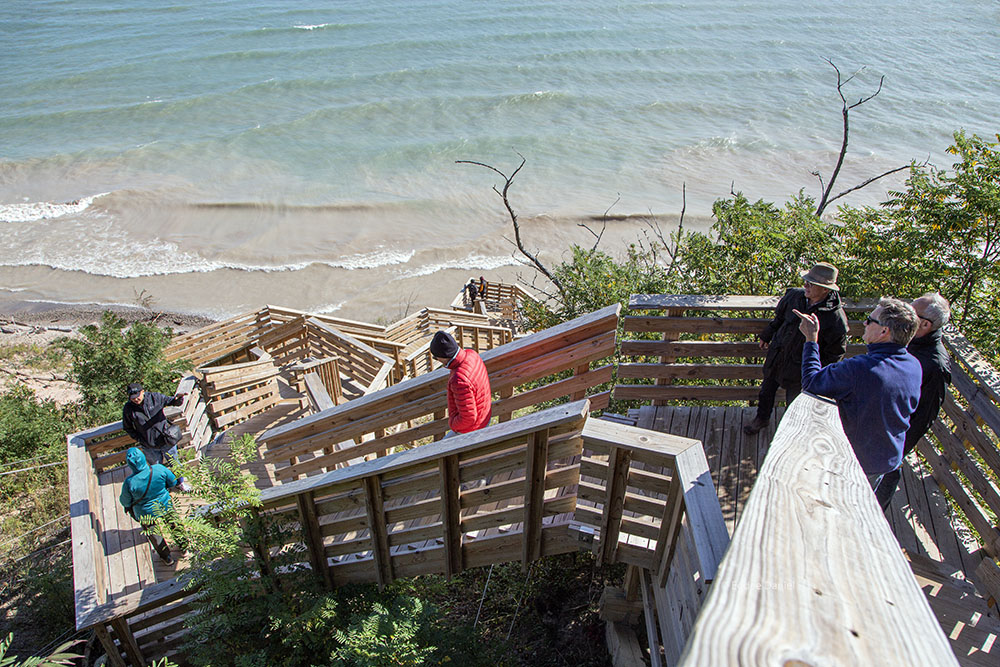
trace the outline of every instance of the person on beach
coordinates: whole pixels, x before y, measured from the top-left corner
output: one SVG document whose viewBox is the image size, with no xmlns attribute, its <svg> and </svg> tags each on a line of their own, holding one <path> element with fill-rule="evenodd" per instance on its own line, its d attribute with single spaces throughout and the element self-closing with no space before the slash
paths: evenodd
<svg viewBox="0 0 1000 667">
<path fill-rule="evenodd" d="M 462 349 L 451 335 L 445 331 L 437 331 L 430 344 L 430 353 L 440 363 L 451 370 L 447 386 L 447 395 L 449 426 L 454 433 L 465 433 L 481 429 L 489 424 L 492 414 L 492 400 L 489 376 L 481 358 L 475 350 Z"/>
<path fill-rule="evenodd" d="M 150 464 L 170 464 L 177 459 L 176 431 L 172 434 L 171 427 L 162 410 L 167 406 L 180 406 L 186 394 L 178 394 L 172 397 L 153 391 L 146 392 L 139 382 L 128 384 L 128 401 L 124 404 L 122 416 L 122 427 L 128 435 L 133 438 L 146 456 Z M 189 490 L 183 476 L 180 480 L 182 490 Z"/>
<path fill-rule="evenodd" d="M 175 561 L 171 554 L 169 546 L 163 536 L 151 531 L 157 518 L 163 517 L 177 534 L 181 534 L 173 521 L 172 502 L 168 489 L 178 487 L 180 482 L 169 469 L 159 463 L 149 464 L 143 451 L 138 447 L 133 446 L 126 452 L 126 460 L 133 473 L 123 483 L 119 499 L 121 504 L 134 519 L 140 522 L 152 546 L 163 563 L 167 565 L 173 565 Z M 180 549 L 184 550 L 184 546 L 179 544 Z"/>
<path fill-rule="evenodd" d="M 910 424 L 905 436 L 902 455 L 904 460 L 937 417 L 945 399 L 946 387 L 951 381 L 950 358 L 942 340 L 942 328 L 950 320 L 950 304 L 943 296 L 935 292 L 926 294 L 911 302 L 919 321 L 916 334 L 907 347 L 908 352 L 919 361 L 921 369 L 921 385 L 918 405 L 910 420 Z M 883 511 L 887 510 L 897 487 L 901 474 L 898 467 L 885 475 L 875 491 Z"/>
<path fill-rule="evenodd" d="M 821 368 L 818 342 L 821 325 L 817 314 L 793 311 L 800 321 L 800 330 L 804 337 L 801 378 L 802 390 L 836 400 L 843 429 L 872 488 L 876 488 L 883 476 L 900 465 L 905 435 L 920 397 L 921 373 L 920 363 L 906 349 L 918 328 L 918 317 L 912 306 L 896 299 L 884 298 L 865 321 L 863 339 L 868 347 L 868 352 Z"/>
<path fill-rule="evenodd" d="M 759 391 L 756 415 L 752 422 L 743 428 L 747 435 L 755 434 L 768 426 L 779 387 L 785 388 L 787 405 L 801 392 L 801 362 L 804 342 L 794 310 L 816 314 L 821 323 L 820 348 L 820 362 L 825 365 L 839 361 L 845 356 L 848 330 L 847 318 L 842 307 L 837 283 L 838 270 L 828 263 L 818 263 L 802 276 L 804 288 L 789 288 L 777 305 L 774 318 L 759 335 L 759 347 L 767 351 L 763 368 L 764 377 Z"/>
</svg>

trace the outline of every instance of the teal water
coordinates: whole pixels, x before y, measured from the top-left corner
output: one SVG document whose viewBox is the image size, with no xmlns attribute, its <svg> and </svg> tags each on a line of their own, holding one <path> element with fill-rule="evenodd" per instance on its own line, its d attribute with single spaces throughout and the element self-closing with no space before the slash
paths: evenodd
<svg viewBox="0 0 1000 667">
<path fill-rule="evenodd" d="M 454 160 L 479 160 L 508 171 L 528 160 L 512 191 L 519 212 L 537 222 L 534 244 L 546 251 L 578 238 L 577 218 L 602 213 L 676 215 L 685 183 L 688 215 L 703 225 L 713 200 L 735 190 L 778 201 L 802 188 L 817 193 L 814 169 L 828 176 L 839 148 L 841 120 L 832 59 L 847 77 L 866 65 L 844 89 L 850 102 L 873 92 L 884 75 L 882 92 L 852 114 L 851 152 L 842 185 L 915 159 L 949 165 L 945 150 L 955 129 L 994 135 L 1000 99 L 1000 5 L 990 1 L 915 3 L 902 1 L 606 2 L 587 0 L 522 3 L 451 1 L 297 3 L 7 0 L 0 13 L 0 286 L 35 299 L 125 301 L 140 288 L 155 292 L 166 306 L 197 311 L 211 288 L 217 315 L 269 299 L 308 308 L 383 309 L 407 289 L 424 295 L 430 280 L 445 277 L 452 293 L 468 272 L 515 271 L 492 173 Z M 854 203 L 876 203 L 886 194 L 884 184 L 855 196 Z M 256 273 L 288 274 L 265 281 Z"/>
</svg>

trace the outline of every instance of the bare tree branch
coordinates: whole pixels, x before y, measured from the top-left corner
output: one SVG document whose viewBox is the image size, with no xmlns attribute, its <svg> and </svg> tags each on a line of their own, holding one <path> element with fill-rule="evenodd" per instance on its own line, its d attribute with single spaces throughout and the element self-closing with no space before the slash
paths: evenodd
<svg viewBox="0 0 1000 667">
<path fill-rule="evenodd" d="M 610 211 L 616 204 L 620 202 L 621 197 L 620 193 L 617 193 L 617 198 L 605 211 L 602 218 L 603 224 L 600 234 L 595 233 L 589 226 L 584 223 L 578 223 L 578 226 L 582 227 L 596 237 L 595 243 L 591 249 L 591 252 L 596 251 L 606 229 L 608 221 L 608 215 Z"/>
<path fill-rule="evenodd" d="M 871 177 L 859 184 L 841 192 L 834 196 L 829 198 L 826 203 L 828 204 L 852 192 L 863 188 L 875 181 L 892 174 L 903 170 L 910 169 L 912 165 L 905 165 L 900 167 L 895 168 L 873 177 Z"/>
<path fill-rule="evenodd" d="M 860 106 L 871 100 L 881 92 L 884 82 L 884 74 L 880 79 L 877 89 L 870 95 L 860 97 L 855 103 L 849 105 L 844 94 L 844 86 L 855 78 L 865 67 L 860 68 L 845 80 L 840 70 L 831 59 L 823 58 L 835 70 L 837 77 L 837 92 L 842 102 L 842 142 L 837 161 L 828 183 L 824 186 L 823 178 L 818 171 L 811 172 L 819 179 L 822 193 L 820 200 L 815 212 L 815 216 L 821 216 L 831 202 L 851 192 L 858 190 L 883 177 L 909 167 L 908 165 L 895 169 L 870 179 L 835 196 L 831 197 L 831 193 L 845 160 L 848 148 L 849 138 L 849 114 L 850 110 Z"/>
<path fill-rule="evenodd" d="M 518 218 L 510 203 L 508 196 L 509 189 L 514 179 L 526 162 L 525 157 L 516 151 L 514 152 L 522 159 L 517 168 L 508 176 L 495 167 L 482 162 L 467 160 L 456 160 L 456 164 L 470 164 L 479 166 L 489 169 L 505 179 L 502 191 L 497 189 L 496 184 L 492 188 L 502 200 L 511 220 L 515 235 L 516 247 L 531 263 L 534 267 L 553 283 L 562 294 L 563 288 L 560 282 L 548 268 L 540 261 L 536 255 L 528 251 L 524 246 L 521 236 Z"/>
</svg>

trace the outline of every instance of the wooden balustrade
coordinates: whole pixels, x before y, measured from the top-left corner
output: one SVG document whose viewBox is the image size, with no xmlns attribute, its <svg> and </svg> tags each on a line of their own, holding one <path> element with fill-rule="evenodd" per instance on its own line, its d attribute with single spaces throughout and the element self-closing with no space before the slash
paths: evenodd
<svg viewBox="0 0 1000 667">
<path fill-rule="evenodd" d="M 274 406 L 281 400 L 277 382 L 280 369 L 268 353 L 256 348 L 256 361 L 215 368 L 209 367 L 202 367 L 201 387 L 212 423 L 216 430 L 222 430 L 230 426 L 241 422 Z"/>
<path fill-rule="evenodd" d="M 834 404 L 803 393 L 785 412 L 705 603 L 681 659 L 681 665 L 726 665 L 824 664 L 851 665 L 912 664 L 958 665 L 953 652 L 876 502 L 875 497 L 844 433 Z"/>
<path fill-rule="evenodd" d="M 334 467 L 349 459 L 373 454 L 398 446 L 410 446 L 422 438 L 442 436 L 449 428 L 445 418 L 447 369 L 438 370 L 407 380 L 381 392 L 364 396 L 322 412 L 264 432 L 259 438 L 265 445 L 265 460 L 275 465 L 288 464 L 275 470 L 276 479 L 284 481 Z M 611 365 L 591 370 L 590 364 L 613 355 L 619 306 L 615 305 L 482 353 L 494 394 L 501 396 L 493 404 L 493 413 L 503 422 L 517 410 L 564 397 L 576 397 L 611 379 Z M 576 375 L 518 393 L 517 389 L 524 384 L 571 369 Z M 606 406 L 608 394 L 590 396 L 594 410 Z M 362 443 L 334 452 L 323 451 L 349 440 Z"/>
<path fill-rule="evenodd" d="M 620 383 L 615 386 L 613 396 L 617 400 L 683 401 L 739 401 L 756 400 L 762 376 L 761 365 L 766 352 L 759 347 L 757 337 L 770 320 L 780 297 L 680 295 L 633 295 L 628 303 L 629 314 L 624 317 L 617 376 Z M 867 313 L 877 302 L 865 300 L 857 302 L 843 302 L 847 313 Z M 848 344 L 848 357 L 864 352 L 865 345 Z M 850 333 L 859 337 L 863 330 L 861 322 L 851 321 Z M 654 384 L 630 384 L 621 380 L 653 380 Z M 746 313 L 758 317 L 742 317 Z"/>
<path fill-rule="evenodd" d="M 347 334 L 335 329 L 316 318 L 309 318 L 306 322 L 310 355 L 314 357 L 338 357 L 338 370 L 343 373 L 355 383 L 361 386 L 363 393 L 375 391 L 391 384 L 394 379 L 393 372 L 396 367 L 394 359 L 383 354 L 373 347 Z"/>
<path fill-rule="evenodd" d="M 256 342 L 257 338 L 270 327 L 260 311 L 252 311 L 202 328 L 192 332 L 174 337 L 171 342 L 164 350 L 164 356 L 167 361 L 182 359 L 189 360 L 196 368 L 208 363 L 219 360 Z"/>
</svg>

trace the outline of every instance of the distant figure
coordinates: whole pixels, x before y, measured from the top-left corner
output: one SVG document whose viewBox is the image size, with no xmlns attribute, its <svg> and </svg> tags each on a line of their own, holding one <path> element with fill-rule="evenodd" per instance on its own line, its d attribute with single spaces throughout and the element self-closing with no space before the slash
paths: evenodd
<svg viewBox="0 0 1000 667">
<path fill-rule="evenodd" d="M 128 401 L 124 404 L 122 416 L 123 429 L 135 440 L 151 464 L 157 463 L 170 465 L 177 457 L 177 430 L 169 422 L 163 413 L 164 407 L 182 405 L 185 394 L 178 394 L 172 397 L 156 392 L 146 392 L 140 383 L 130 383 L 128 387 Z M 189 486 L 181 477 L 182 490 L 189 491 Z"/>
<path fill-rule="evenodd" d="M 131 447 L 126 453 L 126 460 L 133 472 L 123 483 L 119 500 L 129 514 L 148 530 L 158 517 L 165 516 L 172 506 L 172 501 L 168 489 L 179 486 L 179 481 L 169 469 L 158 463 L 149 466 L 145 454 L 137 447 Z M 163 564 L 172 565 L 174 561 L 167 542 L 161 535 L 150 532 L 146 535 Z"/>
<path fill-rule="evenodd" d="M 471 307 L 474 305 L 475 300 L 478 296 L 478 288 L 474 278 L 470 278 L 464 289 L 465 293 L 464 301 L 466 306 Z"/>
<path fill-rule="evenodd" d="M 461 349 L 453 337 L 445 331 L 437 331 L 430 344 L 430 351 L 432 356 L 451 371 L 447 387 L 448 416 L 450 429 L 456 433 L 465 433 L 480 429 L 488 425 L 491 419 L 492 401 L 489 377 L 483 361 L 475 350 Z"/>
<path fill-rule="evenodd" d="M 480 275 L 479 279 L 478 292 L 478 297 L 485 299 L 487 290 L 487 283 L 484 277 Z"/>
<path fill-rule="evenodd" d="M 910 425 L 904 437 L 903 459 L 909 454 L 937 417 L 945 399 L 946 387 L 951 382 L 950 357 L 942 341 L 942 328 L 950 320 L 950 303 L 938 293 L 928 293 L 913 301 L 912 305 L 919 319 L 918 331 L 906 349 L 919 361 L 921 368 L 921 381 L 919 402 L 910 420 Z M 876 490 L 876 495 L 884 512 L 889 507 L 901 475 L 899 467 L 885 475 Z"/>
<path fill-rule="evenodd" d="M 905 349 L 918 329 L 918 318 L 912 306 L 896 299 L 884 298 L 865 321 L 863 338 L 868 347 L 867 353 L 821 368 L 818 341 L 820 326 L 817 314 L 794 311 L 800 319 L 800 329 L 806 340 L 803 350 L 801 386 L 804 391 L 836 399 L 844 431 L 872 488 L 876 488 L 883 475 L 897 468 L 901 460 L 905 436 L 920 396 L 921 372 L 920 363 Z"/>
<path fill-rule="evenodd" d="M 821 324 L 819 346 L 820 362 L 825 365 L 839 361 L 845 356 L 848 328 L 847 318 L 842 307 L 837 283 L 838 270 L 830 264 L 818 263 L 802 276 L 804 287 L 788 289 L 777 305 L 774 318 L 759 335 L 761 349 L 767 349 L 763 370 L 764 378 L 759 392 L 756 416 L 743 430 L 748 435 L 754 435 L 768 425 L 773 409 L 778 388 L 785 388 L 787 405 L 801 392 L 801 364 L 804 339 L 799 329 L 799 321 L 793 310 L 816 314 Z"/>
</svg>

